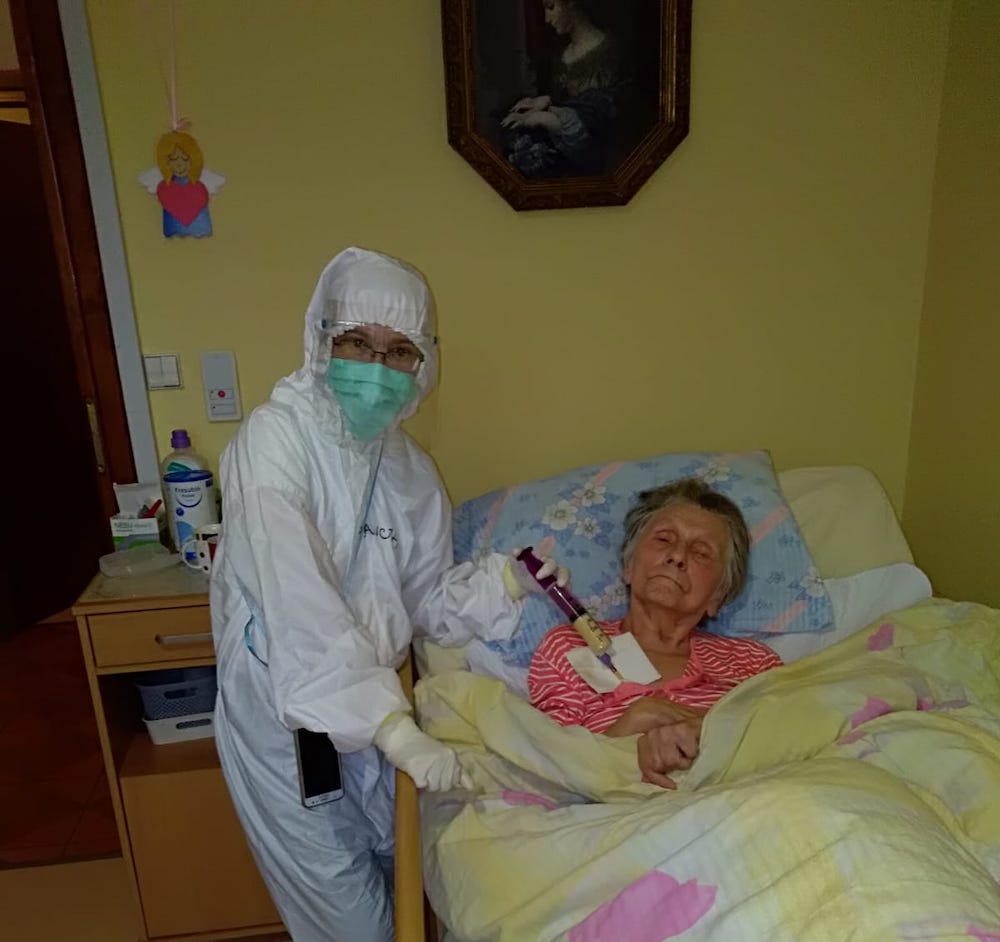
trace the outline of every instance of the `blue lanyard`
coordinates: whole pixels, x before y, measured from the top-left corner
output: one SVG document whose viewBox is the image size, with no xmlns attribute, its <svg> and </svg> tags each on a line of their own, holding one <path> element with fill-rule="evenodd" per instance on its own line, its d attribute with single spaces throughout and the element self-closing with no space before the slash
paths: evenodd
<svg viewBox="0 0 1000 942">
<path fill-rule="evenodd" d="M 343 589 L 345 600 L 349 594 L 349 585 L 372 503 L 376 481 L 379 473 L 384 447 L 384 437 L 380 443 L 376 460 L 371 469 L 366 487 L 365 497 L 362 504 L 363 510 L 355 533 L 350 560 L 343 583 Z M 262 619 L 256 619 L 252 610 L 251 615 L 244 627 L 244 642 L 251 655 L 262 665 L 267 666 L 268 662 L 262 658 L 255 650 L 252 641 L 252 628 L 256 623 L 263 633 Z"/>
</svg>

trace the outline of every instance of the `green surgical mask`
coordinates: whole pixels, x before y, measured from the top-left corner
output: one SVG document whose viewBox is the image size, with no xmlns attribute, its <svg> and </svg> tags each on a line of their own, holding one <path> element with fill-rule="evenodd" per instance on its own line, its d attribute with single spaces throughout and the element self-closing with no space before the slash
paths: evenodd
<svg viewBox="0 0 1000 942">
<path fill-rule="evenodd" d="M 331 358 L 327 370 L 327 382 L 343 411 L 354 436 L 363 441 L 374 439 L 383 432 L 415 394 L 416 387 L 413 375 L 388 368 L 382 364 Z"/>
</svg>

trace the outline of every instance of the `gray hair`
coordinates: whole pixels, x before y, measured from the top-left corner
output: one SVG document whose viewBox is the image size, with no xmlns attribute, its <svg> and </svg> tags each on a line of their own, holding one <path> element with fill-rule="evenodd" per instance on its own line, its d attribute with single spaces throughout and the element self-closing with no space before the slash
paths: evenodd
<svg viewBox="0 0 1000 942">
<path fill-rule="evenodd" d="M 631 561 L 638 539 L 656 514 L 668 506 L 682 504 L 694 506 L 714 514 L 726 523 L 730 537 L 721 584 L 722 593 L 721 606 L 733 601 L 741 594 L 746 583 L 749 563 L 750 535 L 744 518 L 739 508 L 731 499 L 709 487 L 705 482 L 697 478 L 684 478 L 665 485 L 639 492 L 636 503 L 628 511 L 625 520 L 625 534 L 621 550 L 621 561 L 624 568 Z"/>
</svg>

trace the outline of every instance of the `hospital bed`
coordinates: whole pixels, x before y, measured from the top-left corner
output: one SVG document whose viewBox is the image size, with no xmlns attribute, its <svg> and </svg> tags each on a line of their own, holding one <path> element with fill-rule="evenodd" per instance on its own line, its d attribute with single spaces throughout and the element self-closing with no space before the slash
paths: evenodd
<svg viewBox="0 0 1000 942">
<path fill-rule="evenodd" d="M 801 864 L 790 858 L 779 877 L 760 877 L 789 887 L 787 897 L 778 895 L 764 907 L 752 902 L 760 888 L 747 887 L 744 900 L 739 896 L 743 888 L 728 887 L 713 879 L 711 888 L 693 877 L 686 849 L 669 858 L 676 869 L 672 877 L 664 872 L 665 864 L 649 872 L 664 882 L 658 889 L 679 892 L 672 913 L 693 910 L 692 923 L 676 925 L 661 935 L 645 934 L 642 925 L 658 918 L 654 913 L 637 920 L 633 927 L 621 923 L 621 909 L 613 909 L 624 900 L 641 912 L 644 904 L 640 886 L 643 878 L 616 894 L 613 886 L 602 896 L 601 880 L 596 884 L 595 912 L 579 923 L 580 901 L 560 900 L 548 908 L 539 905 L 538 912 L 553 912 L 551 923 L 538 923 L 531 930 L 503 929 L 515 917 L 497 918 L 495 932 L 490 928 L 490 918 L 483 916 L 470 936 L 507 941 L 509 939 L 614 940 L 616 942 L 674 937 L 688 939 L 760 938 L 803 940 L 853 938 L 940 938 L 954 933 L 970 938 L 990 938 L 1000 930 L 1000 812 L 971 808 L 982 796 L 965 796 L 962 800 L 971 807 L 957 810 L 949 805 L 951 785 L 909 781 L 897 788 L 898 783 L 885 779 L 885 771 L 878 767 L 884 752 L 884 763 L 901 767 L 909 763 L 919 764 L 917 757 L 939 746 L 958 761 L 976 762 L 961 751 L 965 746 L 946 737 L 953 734 L 947 724 L 967 722 L 962 733 L 974 738 L 985 734 L 987 743 L 1000 730 L 1000 719 L 990 728 L 1000 700 L 992 700 L 995 692 L 963 677 L 950 678 L 944 666 L 935 674 L 937 664 L 950 664 L 950 654 L 940 655 L 942 632 L 952 625 L 968 639 L 968 646 L 982 645 L 981 657 L 994 658 L 993 638 L 1000 638 L 1000 613 L 977 606 L 946 605 L 932 600 L 928 579 L 914 566 L 912 557 L 889 500 L 873 475 L 859 467 L 805 468 L 784 472 L 776 479 L 829 596 L 833 625 L 824 632 L 787 637 L 774 645 L 786 663 L 803 672 L 794 690 L 787 694 L 789 704 L 801 703 L 791 708 L 818 726 L 830 721 L 825 704 L 832 697 L 864 696 L 862 709 L 849 714 L 850 724 L 856 724 L 847 735 L 834 736 L 835 743 L 815 742 L 814 756 L 860 759 L 852 765 L 835 765 L 862 776 L 858 781 L 813 782 L 809 779 L 825 762 L 814 759 L 796 766 L 780 780 L 767 780 L 766 762 L 775 761 L 741 753 L 715 760 L 704 752 L 689 775 L 701 776 L 702 783 L 683 801 L 695 802 L 692 812 L 707 821 L 715 814 L 712 801 L 729 803 L 734 807 L 757 803 L 758 815 L 780 817 L 781 812 L 789 815 L 789 828 L 799 815 L 802 841 L 808 841 L 813 819 L 822 820 L 823 837 L 817 838 L 819 847 L 828 840 L 846 873 L 856 865 L 852 855 L 862 855 L 869 851 L 858 850 L 869 822 L 880 821 L 880 815 L 889 814 L 884 844 L 905 844 L 911 838 L 886 810 L 905 804 L 915 790 L 940 814 L 919 825 L 922 834 L 935 833 L 939 883 L 961 885 L 953 900 L 942 891 L 930 891 L 920 881 L 927 875 L 920 870 L 924 856 L 930 856 L 920 841 L 931 839 L 914 837 L 903 865 L 913 870 L 898 874 L 903 883 L 912 880 L 917 896 L 913 900 L 890 898 L 877 873 L 868 873 L 866 878 L 879 885 L 877 907 L 856 887 L 865 883 L 860 876 L 842 878 L 829 860 L 820 868 L 818 850 L 805 855 Z M 470 926 L 476 921 L 469 913 L 478 907 L 467 898 L 467 891 L 490 864 L 472 854 L 462 859 L 461 852 L 433 845 L 446 832 L 450 846 L 465 840 L 470 849 L 482 844 L 482 834 L 463 834 L 454 821 L 442 825 L 442 811 L 428 803 L 434 796 L 420 798 L 406 774 L 397 774 L 396 810 L 397 862 L 396 862 L 396 937 L 399 942 L 465 942 L 467 936 L 452 924 L 448 935 L 425 897 L 424 861 L 433 853 L 436 874 L 433 895 L 441 910 L 440 920 L 466 920 Z M 906 683 L 899 689 L 876 671 L 868 679 L 863 671 L 849 671 L 858 690 L 843 689 L 827 678 L 843 676 L 842 665 L 852 658 L 868 656 L 873 664 L 893 659 L 893 629 L 897 638 L 909 638 L 907 648 L 899 642 L 899 651 L 916 651 L 906 669 L 916 678 L 916 706 L 907 700 Z M 497 815 L 507 815 L 512 827 L 523 827 L 528 840 L 536 827 L 548 827 L 545 815 L 555 809 L 561 816 L 580 809 L 560 805 L 567 792 L 567 782 L 542 795 L 529 795 L 527 802 L 542 806 L 483 811 L 482 821 L 501 820 Z M 450 687 L 431 701 L 434 714 L 481 688 L 496 706 L 491 708 L 491 716 L 508 709 L 517 722 L 525 715 L 518 696 L 506 690 L 498 692 L 498 681 L 479 678 Z M 481 668 L 482 659 L 471 656 L 469 651 L 442 650 L 431 644 L 415 645 L 414 656 L 421 677 L 432 677 L 431 685 L 472 663 Z M 740 722 L 741 711 L 767 713 L 766 703 L 783 702 L 781 684 L 773 689 L 766 686 L 771 680 L 756 678 L 735 691 L 714 709 L 713 714 L 726 704 L 731 704 L 729 722 Z M 846 794 L 867 796 L 857 800 L 871 803 L 863 814 L 858 806 L 859 819 L 865 820 L 863 829 L 853 819 L 837 825 L 844 832 L 834 834 L 822 808 L 817 810 L 817 790 L 827 789 L 832 796 Z M 564 865 L 580 856 L 581 850 L 572 850 L 571 835 L 582 826 L 579 821 L 563 830 L 555 826 L 543 833 L 539 845 L 551 868 L 559 867 L 559 847 L 565 835 Z M 746 844 L 725 831 L 728 811 L 717 818 L 723 857 L 730 865 L 741 860 L 741 847 L 748 855 L 758 854 L 753 833 L 745 831 Z M 664 842 L 691 822 L 684 819 L 684 809 L 675 813 L 676 824 L 651 818 L 640 826 L 647 835 L 642 846 L 645 854 L 654 827 L 674 828 L 663 831 Z M 746 780 L 759 783 L 763 774 L 765 782 L 749 797 L 725 780 L 743 762 L 750 777 Z M 533 744 L 536 753 L 551 744 L 562 748 L 567 731 L 540 723 L 539 740 Z M 977 769 L 979 788 L 990 789 L 1000 786 L 1000 750 L 994 766 Z M 806 899 L 828 912 L 827 924 L 818 930 L 798 908 Z M 908 725 L 916 722 L 914 715 L 928 723 L 927 742 L 915 751 L 907 738 L 916 734 Z M 804 678 L 827 684 L 822 694 L 811 701 L 798 701 Z M 495 852 L 498 874 L 514 879 L 507 848 L 497 841 Z M 617 783 L 610 791 L 610 812 L 627 802 L 626 791 L 634 786 Z M 594 869 L 583 869 L 568 882 L 594 892 Z M 771 723 L 776 730 L 789 725 L 784 714 L 753 716 L 750 722 Z M 747 927 L 777 918 L 777 925 L 795 928 L 779 933 L 772 925 L 758 936 Z M 628 848 L 607 859 L 617 861 L 607 870 L 609 877 L 623 867 L 622 860 L 632 862 Z M 963 821 L 962 812 L 977 815 L 971 837 L 954 823 Z M 504 895 L 496 880 L 483 881 L 482 893 Z M 530 920 L 523 914 L 537 906 L 529 892 L 516 919 Z M 497 766 L 482 765 L 482 781 L 494 781 Z M 401 672 L 409 693 L 414 671 L 409 662 Z M 639 814 L 652 807 L 650 801 L 627 806 Z M 600 762 L 613 766 L 617 760 L 613 752 L 601 754 Z M 907 811 L 916 820 L 926 811 L 926 803 Z M 709 859 L 715 851 L 705 852 L 706 873 L 720 863 Z M 601 783 L 585 782 L 577 788 L 585 793 L 587 788 L 601 789 Z M 921 768 L 912 772 L 917 777 L 943 774 Z M 732 910 L 725 910 L 717 901 L 728 893 Z M 896 927 L 892 931 L 873 927 L 880 919 Z M 955 840 L 954 856 L 949 846 L 942 851 L 940 841 Z M 530 782 L 540 780 L 534 774 L 516 770 Z M 425 802 L 423 834 L 421 832 L 421 799 Z M 585 806 L 591 814 L 595 805 L 593 794 Z M 795 775 L 802 775 L 802 788 L 795 790 Z M 621 829 L 626 818 L 615 818 L 613 826 Z M 608 918 L 615 918 L 618 929 L 608 929 Z M 920 660 L 924 647 L 931 652 L 929 660 Z M 788 908 L 780 918 L 773 916 L 776 908 Z M 748 689 L 742 707 L 736 695 Z M 512 685 L 502 671 L 493 675 Z M 447 732 L 447 723 L 431 733 Z M 814 731 L 801 732 L 801 743 Z M 994 662 L 995 673 L 1000 676 L 1000 661 Z M 786 668 L 774 673 L 776 678 L 793 668 Z M 898 861 L 885 861 L 885 866 L 900 866 Z M 764 695 L 755 698 L 757 683 Z M 943 819 L 940 836 L 934 830 Z M 709 796 L 699 805 L 696 796 Z M 491 911 L 504 909 L 500 901 Z M 982 742 L 968 753 L 983 749 Z M 616 512 L 623 517 L 625 504 Z M 803 885 L 791 886 L 800 877 Z M 790 756 L 778 755 L 783 763 Z M 700 924 L 695 917 L 705 913 Z M 947 924 L 950 912 L 954 926 Z M 510 892 L 516 896 L 516 888 L 512 884 Z M 461 541 L 456 535 L 456 552 Z M 711 726 L 706 723 L 706 740 Z M 893 671 L 899 658 L 893 660 Z"/>
</svg>

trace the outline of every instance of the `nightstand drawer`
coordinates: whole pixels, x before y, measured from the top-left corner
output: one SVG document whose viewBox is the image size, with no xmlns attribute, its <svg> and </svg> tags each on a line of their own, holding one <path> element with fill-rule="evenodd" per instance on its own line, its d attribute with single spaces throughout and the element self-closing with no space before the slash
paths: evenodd
<svg viewBox="0 0 1000 942">
<path fill-rule="evenodd" d="M 214 657 L 214 649 L 211 637 L 210 611 L 207 606 L 155 610 L 129 613 L 93 615 L 87 618 L 96 667 L 150 663 Z"/>
</svg>

